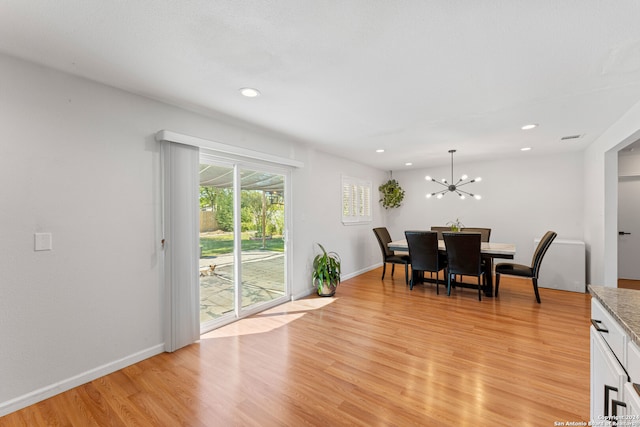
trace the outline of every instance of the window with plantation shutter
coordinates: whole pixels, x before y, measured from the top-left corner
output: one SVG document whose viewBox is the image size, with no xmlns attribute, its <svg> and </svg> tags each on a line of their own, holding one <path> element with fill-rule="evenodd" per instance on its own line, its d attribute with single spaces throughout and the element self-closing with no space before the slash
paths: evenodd
<svg viewBox="0 0 640 427">
<path fill-rule="evenodd" d="M 371 182 L 353 177 L 343 176 L 342 179 L 342 222 L 349 225 L 369 222 L 372 220 L 371 215 L 371 195 L 372 189 Z"/>
</svg>

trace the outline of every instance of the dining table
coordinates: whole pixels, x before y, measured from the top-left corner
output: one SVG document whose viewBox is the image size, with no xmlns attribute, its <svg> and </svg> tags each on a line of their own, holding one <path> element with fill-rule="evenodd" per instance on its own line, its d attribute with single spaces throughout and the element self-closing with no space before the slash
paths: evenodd
<svg viewBox="0 0 640 427">
<path fill-rule="evenodd" d="M 485 272 L 485 281 L 484 294 L 488 297 L 493 297 L 493 262 L 494 258 L 509 259 L 513 259 L 516 252 L 515 244 L 509 243 L 487 242 L 481 242 L 481 256 L 486 265 Z M 406 239 L 402 239 L 400 240 L 393 241 L 387 244 L 390 250 L 408 252 L 408 245 Z M 438 240 L 438 248 L 441 253 L 446 253 L 446 248 L 444 240 Z"/>
</svg>

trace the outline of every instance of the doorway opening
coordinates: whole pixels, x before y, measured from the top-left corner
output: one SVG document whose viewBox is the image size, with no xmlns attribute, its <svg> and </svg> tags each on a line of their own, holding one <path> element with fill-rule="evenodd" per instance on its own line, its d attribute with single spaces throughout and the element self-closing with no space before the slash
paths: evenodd
<svg viewBox="0 0 640 427">
<path fill-rule="evenodd" d="M 636 141 L 618 151 L 618 210 L 617 214 L 618 224 L 618 287 L 623 288 L 640 289 L 640 266 L 637 261 L 637 255 L 640 251 L 640 222 L 638 218 L 640 214 L 640 141 Z"/>
</svg>

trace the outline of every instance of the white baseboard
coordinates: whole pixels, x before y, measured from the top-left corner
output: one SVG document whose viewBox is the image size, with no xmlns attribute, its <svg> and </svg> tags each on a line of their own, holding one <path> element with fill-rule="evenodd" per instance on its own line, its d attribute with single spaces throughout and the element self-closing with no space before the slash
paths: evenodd
<svg viewBox="0 0 640 427">
<path fill-rule="evenodd" d="M 373 270 L 382 266 L 382 263 L 378 263 L 373 265 L 354 272 L 349 274 L 341 275 L 341 280 L 347 280 L 367 272 Z M 316 289 L 313 287 L 298 293 L 292 296 L 291 300 L 296 300 L 304 298 L 316 292 Z"/>
<path fill-rule="evenodd" d="M 314 288 L 310 288 L 308 289 L 303 291 L 292 295 L 291 300 L 298 300 L 307 297 L 316 292 L 316 289 Z"/>
<path fill-rule="evenodd" d="M 346 275 L 341 275 L 341 280 L 347 280 L 367 272 L 373 270 L 382 266 L 382 263 L 378 263 L 373 265 L 351 273 Z"/>
<path fill-rule="evenodd" d="M 130 355 L 61 381 L 47 386 L 5 402 L 0 402 L 0 417 L 24 408 L 31 405 L 101 377 L 119 370 L 148 358 L 164 352 L 164 344 L 160 344 Z"/>
</svg>

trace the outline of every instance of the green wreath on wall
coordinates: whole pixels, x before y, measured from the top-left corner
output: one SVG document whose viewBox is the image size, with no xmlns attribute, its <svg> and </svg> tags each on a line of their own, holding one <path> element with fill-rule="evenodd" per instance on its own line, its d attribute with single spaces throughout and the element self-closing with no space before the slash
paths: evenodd
<svg viewBox="0 0 640 427">
<path fill-rule="evenodd" d="M 405 196 L 405 192 L 400 186 L 398 182 L 394 179 L 389 179 L 387 182 L 379 186 L 379 190 L 383 197 L 379 200 L 382 204 L 382 206 L 386 209 L 399 207 Z"/>
</svg>

